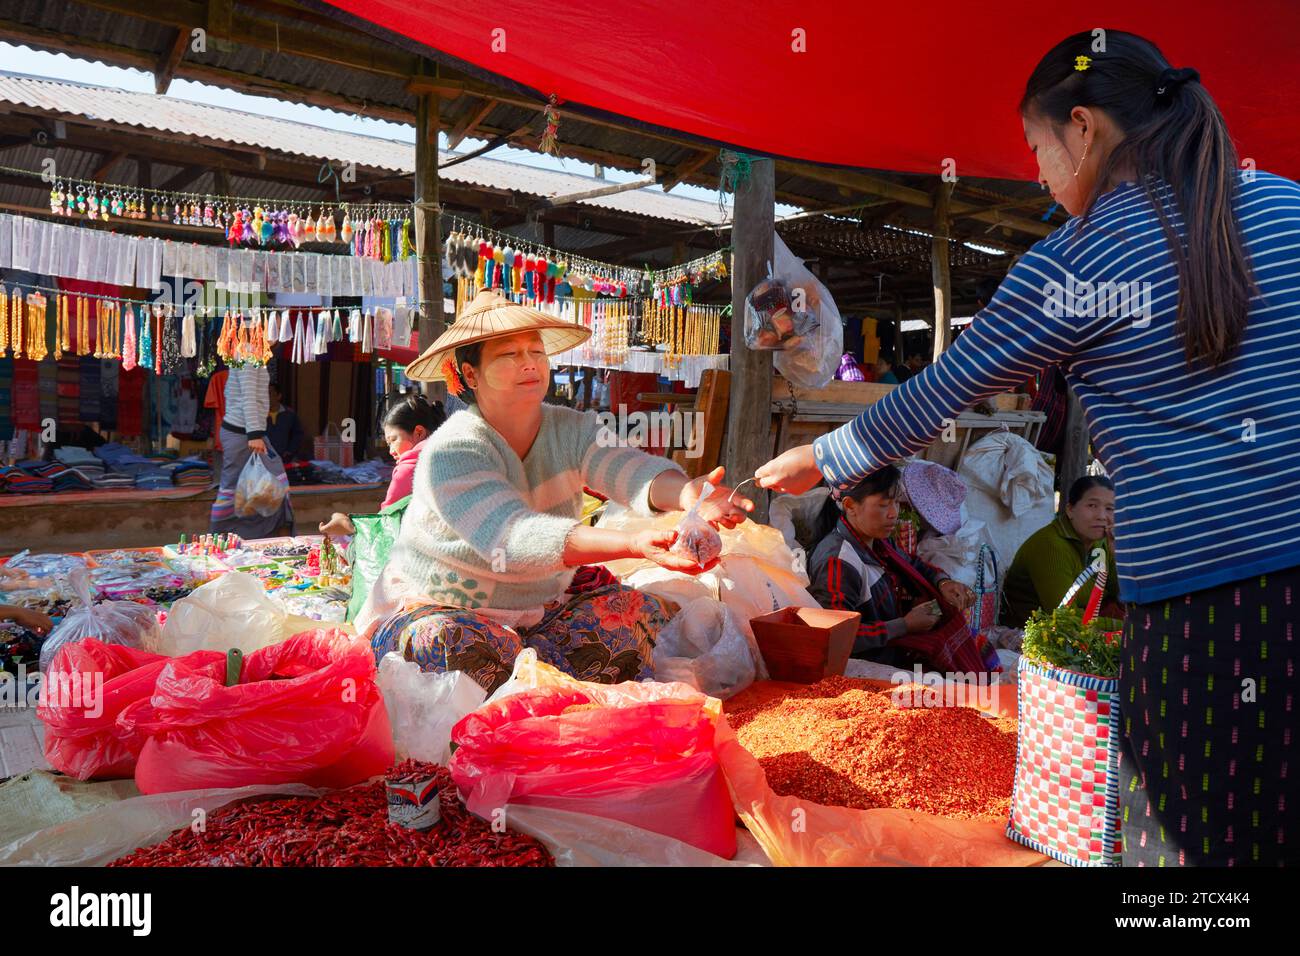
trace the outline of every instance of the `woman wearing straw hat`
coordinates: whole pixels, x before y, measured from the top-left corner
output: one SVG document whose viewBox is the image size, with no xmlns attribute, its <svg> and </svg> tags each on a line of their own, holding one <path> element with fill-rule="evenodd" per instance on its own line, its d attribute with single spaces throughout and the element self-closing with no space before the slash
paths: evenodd
<svg viewBox="0 0 1300 956">
<path fill-rule="evenodd" d="M 359 628 L 370 635 L 377 659 L 394 650 L 430 671 L 463 670 L 490 691 L 504 682 L 520 649 L 532 646 L 543 660 L 581 679 L 612 683 L 651 676 L 653 638 L 674 611 L 670 603 L 619 585 L 605 569 L 584 567 L 627 557 L 645 557 L 669 569 L 694 574 L 707 570 L 690 557 L 673 551 L 675 531 L 629 532 L 588 527 L 580 523 L 584 485 L 642 514 L 690 509 L 701 498 L 706 479 L 717 488 L 698 510 L 707 521 L 734 528 L 754 506 L 720 485 L 723 469 L 691 481 L 672 461 L 626 447 L 591 414 L 542 403 L 549 383 L 549 355 L 569 350 L 589 338 L 590 329 L 512 303 L 496 291 L 482 291 L 454 324 L 406 372 L 416 380 L 441 379 L 470 406 L 452 416 L 428 441 L 417 463 L 412 501 L 386 567 L 358 619 Z"/>
<path fill-rule="evenodd" d="M 1194 68 L 1175 69 L 1149 39 L 1107 29 L 1104 52 L 1093 47 L 1096 31 L 1071 35 L 1047 53 L 1030 75 L 1020 107 L 1026 141 L 1038 161 L 1041 182 L 1073 217 L 1016 262 L 989 303 L 939 360 L 844 426 L 759 468 L 759 486 L 797 494 L 825 479 L 838 494 L 872 472 L 929 444 L 960 411 L 1058 363 L 1083 405 L 1097 451 L 1116 487 L 1115 558 L 1127 612 L 1119 678 L 1123 725 L 1120 794 L 1125 866 L 1276 865 L 1300 863 L 1300 803 L 1286 779 L 1300 678 L 1293 633 L 1300 582 L 1300 426 L 1300 344 L 1293 329 L 1300 314 L 1300 266 L 1296 257 L 1300 185 L 1239 164 L 1224 118 Z"/>
</svg>

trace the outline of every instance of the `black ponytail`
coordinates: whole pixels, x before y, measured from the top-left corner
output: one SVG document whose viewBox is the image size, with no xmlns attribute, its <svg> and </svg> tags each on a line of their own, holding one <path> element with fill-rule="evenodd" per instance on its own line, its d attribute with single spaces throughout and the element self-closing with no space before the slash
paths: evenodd
<svg viewBox="0 0 1300 956">
<path fill-rule="evenodd" d="M 423 426 L 428 434 L 432 434 L 447 418 L 441 402 L 431 403 L 420 393 L 411 393 L 401 397 L 390 406 L 383 419 L 383 426 L 399 429 L 413 435 L 416 427 Z"/>
<path fill-rule="evenodd" d="M 1125 136 L 1103 161 L 1086 211 L 1113 185 L 1116 170 L 1132 167 L 1155 209 L 1174 258 L 1179 281 L 1177 324 L 1188 365 L 1200 359 L 1215 367 L 1232 357 L 1244 333 L 1250 299 L 1256 290 L 1234 206 L 1239 174 L 1237 155 L 1223 117 L 1195 70 L 1174 70 L 1157 47 L 1145 38 L 1121 31 L 1104 31 L 1104 49 L 1093 50 L 1094 32 L 1076 33 L 1053 48 L 1032 72 L 1019 108 L 1023 116 L 1038 114 L 1059 125 L 1067 122 L 1075 106 L 1104 109 Z M 1171 207 L 1180 214 L 1185 236 L 1179 237 L 1170 215 Z M 1172 191 L 1172 201 L 1160 193 L 1162 180 Z"/>
</svg>

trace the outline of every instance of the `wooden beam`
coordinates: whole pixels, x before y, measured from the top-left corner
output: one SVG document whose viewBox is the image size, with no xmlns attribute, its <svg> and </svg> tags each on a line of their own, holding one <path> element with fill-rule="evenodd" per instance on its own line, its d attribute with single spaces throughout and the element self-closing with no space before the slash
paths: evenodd
<svg viewBox="0 0 1300 956">
<path fill-rule="evenodd" d="M 91 174 L 90 178 L 94 180 L 101 180 L 107 177 L 108 172 L 122 160 L 126 158 L 127 154 L 125 150 L 114 151 L 107 155 Z"/>
<path fill-rule="evenodd" d="M 724 459 L 728 481 L 733 485 L 752 476 L 758 468 L 772 457 L 770 405 L 773 374 L 771 352 L 748 348 L 740 328 L 745 312 L 745 299 L 751 289 L 767 275 L 767 264 L 772 260 L 775 234 L 774 220 L 775 163 L 757 158 L 752 164 L 750 176 L 737 189 L 734 196 L 732 246 L 732 289 L 733 329 L 730 358 L 731 385 Z M 755 489 L 749 496 L 755 503 L 754 520 L 766 521 L 768 497 L 766 492 Z"/>
<path fill-rule="evenodd" d="M 951 342 L 952 291 L 949 258 L 950 206 L 953 183 L 940 180 L 936 191 L 933 208 L 931 268 L 934 297 L 934 329 L 933 357 L 936 361 Z"/>
<path fill-rule="evenodd" d="M 712 159 L 718 155 L 714 150 L 702 150 L 694 156 L 677 165 L 663 180 L 662 187 L 665 193 L 669 192 L 676 186 L 697 172 Z"/>
<path fill-rule="evenodd" d="M 181 191 L 204 173 L 208 171 L 209 167 L 199 164 L 194 164 L 182 169 L 157 188 L 163 191 Z"/>
<path fill-rule="evenodd" d="M 166 94 L 175 75 L 176 68 L 180 62 L 191 39 L 191 32 L 182 26 L 176 30 L 176 34 L 171 45 L 159 59 L 154 70 L 155 90 L 156 94 Z"/>
<path fill-rule="evenodd" d="M 480 123 L 484 121 L 499 104 L 495 98 L 488 98 L 478 108 L 468 113 L 454 129 L 448 139 L 448 150 L 454 150 L 465 139 L 471 137 Z"/>
</svg>

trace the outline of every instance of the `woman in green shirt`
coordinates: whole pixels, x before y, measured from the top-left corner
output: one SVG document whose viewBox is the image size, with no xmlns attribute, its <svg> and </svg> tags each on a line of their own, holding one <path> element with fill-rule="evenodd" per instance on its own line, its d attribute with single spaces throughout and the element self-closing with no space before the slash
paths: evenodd
<svg viewBox="0 0 1300 956">
<path fill-rule="evenodd" d="M 1002 623 L 1007 626 L 1023 628 L 1032 610 L 1056 608 L 1074 581 L 1092 559 L 1093 549 L 1099 546 L 1106 550 L 1108 574 L 1103 607 L 1105 616 L 1123 617 L 1117 602 L 1118 585 L 1113 553 L 1113 536 L 1115 493 L 1113 483 L 1105 477 L 1086 476 L 1074 482 L 1068 493 L 1066 512 L 1032 535 L 1020 546 L 1007 573 L 1003 594 Z"/>
</svg>

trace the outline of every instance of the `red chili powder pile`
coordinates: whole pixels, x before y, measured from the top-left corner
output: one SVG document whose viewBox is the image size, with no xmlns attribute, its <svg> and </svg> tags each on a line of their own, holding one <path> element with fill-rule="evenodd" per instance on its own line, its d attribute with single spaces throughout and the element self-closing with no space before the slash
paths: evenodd
<svg viewBox="0 0 1300 956">
<path fill-rule="evenodd" d="M 819 804 L 864 809 L 892 807 L 963 819 L 1006 818 L 1013 786 L 1017 739 L 1015 719 L 989 719 L 970 707 L 897 707 L 890 698 L 895 688 L 852 678 L 830 677 L 814 685 L 773 696 L 742 694 L 728 703 L 727 718 L 743 746 L 757 758 L 776 794 L 798 796 Z"/>
</svg>

